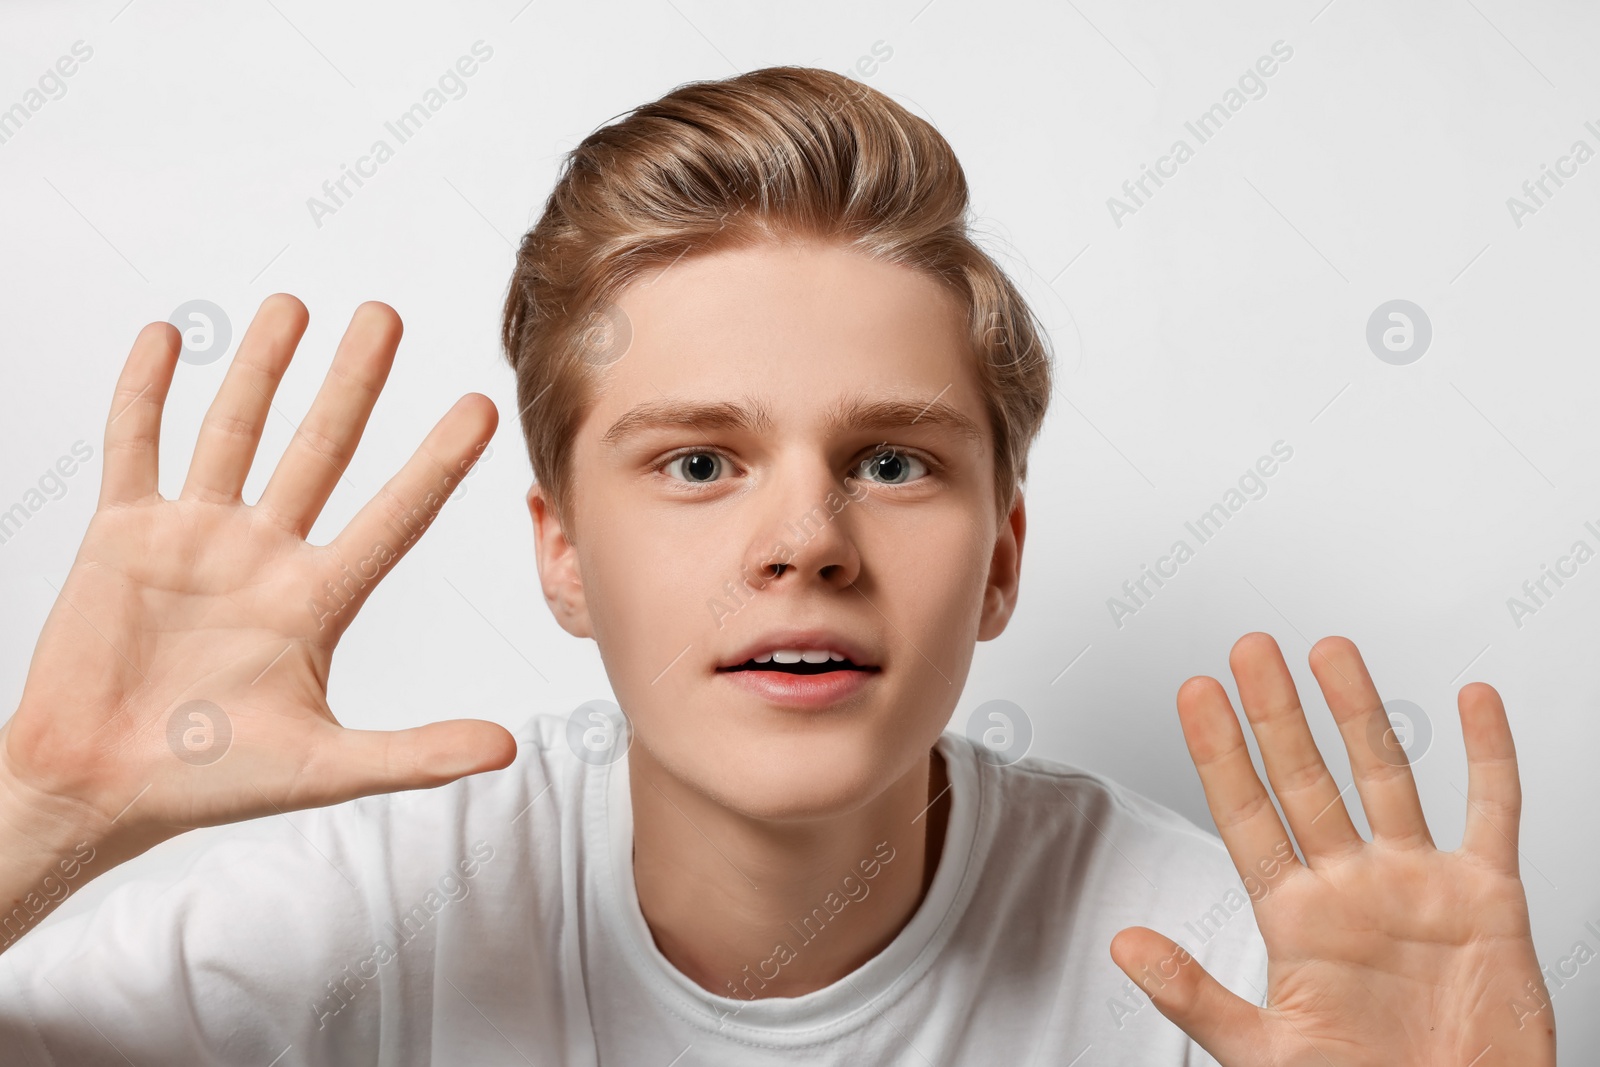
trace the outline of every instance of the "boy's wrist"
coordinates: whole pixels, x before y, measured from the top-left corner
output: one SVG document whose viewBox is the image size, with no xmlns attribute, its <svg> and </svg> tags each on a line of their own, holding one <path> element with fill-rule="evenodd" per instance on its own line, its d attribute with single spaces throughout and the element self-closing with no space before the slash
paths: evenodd
<svg viewBox="0 0 1600 1067">
<path fill-rule="evenodd" d="M 75 891 L 100 874 L 144 850 L 109 832 L 111 820 L 90 814 L 88 805 L 73 805 L 54 798 L 29 795 L 38 792 L 19 782 L 0 761 L 0 953 L 38 926 Z"/>
<path fill-rule="evenodd" d="M 51 793 L 20 780 L 0 757 L 0 906 L 8 903 L 13 896 L 26 891 L 17 880 L 37 880 L 51 874 L 70 875 L 73 880 L 82 882 L 149 849 L 156 841 L 137 842 L 129 827 L 119 826 L 117 818 L 100 812 L 87 802 Z"/>
</svg>

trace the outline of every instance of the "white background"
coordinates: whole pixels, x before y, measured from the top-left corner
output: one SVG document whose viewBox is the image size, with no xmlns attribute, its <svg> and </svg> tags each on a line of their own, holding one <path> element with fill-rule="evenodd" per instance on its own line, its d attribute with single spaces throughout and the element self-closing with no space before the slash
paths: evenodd
<svg viewBox="0 0 1600 1067">
<path fill-rule="evenodd" d="M 1466 780 L 1454 693 L 1472 679 L 1496 684 L 1511 712 L 1525 784 L 1523 864 L 1541 960 L 1555 968 L 1600 918 L 1594 771 L 1600 743 L 1595 657 L 1600 561 L 1591 561 L 1518 627 L 1506 601 L 1600 522 L 1592 414 L 1599 382 L 1593 332 L 1600 159 L 1588 163 L 1519 227 L 1506 201 L 1581 138 L 1600 151 L 1600 93 L 1593 57 L 1600 13 L 1576 2 L 1307 0 L 1294 3 L 812 3 L 781 8 L 698 0 L 589 5 L 515 1 L 436 5 L 110 1 L 91 4 L 10 4 L 0 15 L 0 109 L 13 105 L 80 39 L 94 54 L 0 149 L 0 304 L 4 313 L 0 511 L 14 504 L 80 439 L 95 458 L 0 548 L 0 695 L 14 707 L 35 639 L 94 506 L 102 427 L 116 373 L 138 328 L 199 297 L 225 308 L 237 338 L 265 295 L 288 290 L 310 307 L 311 325 L 282 388 L 245 498 L 253 499 L 310 401 L 354 306 L 378 298 L 399 309 L 407 329 L 387 391 L 312 540 L 331 538 L 459 394 L 487 392 L 503 413 L 492 451 L 420 545 L 379 589 L 339 649 L 330 700 L 347 725 L 391 728 L 470 714 L 516 727 L 534 710 L 563 711 L 610 692 L 595 648 L 560 631 L 539 596 L 523 493 L 530 479 L 496 331 L 516 240 L 537 216 L 562 154 L 595 126 L 686 81 L 788 62 L 846 71 L 877 45 L 893 54 L 862 79 L 938 125 L 965 164 L 985 241 L 1032 300 L 1054 339 L 1060 388 L 1031 464 L 1023 593 L 1009 632 L 980 648 L 954 726 L 987 699 L 1012 699 L 1031 717 L 1035 753 L 1103 772 L 1211 826 L 1173 711 L 1176 688 L 1193 674 L 1227 675 L 1227 649 L 1246 631 L 1269 630 L 1285 649 L 1336 777 L 1350 774 L 1305 659 L 1312 640 L 1334 633 L 1357 641 L 1384 695 L 1423 708 L 1433 739 L 1415 766 L 1437 843 L 1459 844 Z M 1295 452 L 1254 499 L 1121 628 L 1106 605 L 1280 438 Z M 306 202 L 358 156 L 480 39 L 494 56 L 346 205 L 316 225 Z M 1115 223 L 1106 201 L 1159 156 L 1280 39 L 1294 56 L 1134 214 Z M 228 362 L 181 367 L 166 410 L 162 488 L 175 495 L 203 413 Z M 1395 297 L 1415 301 L 1432 320 L 1432 346 L 1407 367 L 1380 362 L 1364 340 L 1369 314 Z M 1554 994 L 1565 1052 L 1600 1050 L 1600 965 L 1588 965 Z M 209 832 L 178 839 L 82 889 L 56 915 L 77 914 L 126 878 L 173 869 Z"/>
</svg>

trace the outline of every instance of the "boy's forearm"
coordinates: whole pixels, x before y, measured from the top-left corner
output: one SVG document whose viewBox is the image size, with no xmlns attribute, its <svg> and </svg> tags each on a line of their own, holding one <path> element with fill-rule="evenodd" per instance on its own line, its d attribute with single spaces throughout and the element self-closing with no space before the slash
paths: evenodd
<svg viewBox="0 0 1600 1067">
<path fill-rule="evenodd" d="M 88 881 L 145 850 L 148 845 L 142 847 L 114 833 L 115 826 L 103 818 L 76 811 L 71 803 L 33 794 L 0 766 L 0 954 L 13 945 Z"/>
</svg>

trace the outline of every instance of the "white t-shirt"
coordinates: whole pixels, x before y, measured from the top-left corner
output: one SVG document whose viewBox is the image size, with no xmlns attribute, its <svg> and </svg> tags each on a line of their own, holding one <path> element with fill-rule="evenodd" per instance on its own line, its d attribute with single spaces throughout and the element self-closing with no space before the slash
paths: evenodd
<svg viewBox="0 0 1600 1067">
<path fill-rule="evenodd" d="M 1248 900 L 1221 842 L 1171 811 L 1094 774 L 1034 757 L 1000 768 L 962 735 L 946 732 L 937 743 L 948 767 L 951 802 L 946 841 L 930 891 L 910 921 L 885 950 L 836 983 L 795 999 L 713 995 L 690 981 L 657 950 L 636 900 L 626 756 L 607 766 L 581 761 L 567 745 L 565 718 L 541 714 L 521 728 L 514 765 L 434 789 L 379 796 L 250 824 L 253 840 L 227 838 L 201 851 L 181 880 L 138 879 L 112 891 L 97 909 L 27 934 L 0 958 L 0 1058 L 6 1063 L 71 1064 L 446 1065 L 881 1065 L 1003 1064 L 1009 1067 L 1191 1067 L 1214 1062 L 1157 1011 L 1111 962 L 1107 945 L 1121 927 L 1144 924 L 1175 938 L 1229 988 L 1257 1004 L 1265 999 L 1266 957 Z"/>
</svg>

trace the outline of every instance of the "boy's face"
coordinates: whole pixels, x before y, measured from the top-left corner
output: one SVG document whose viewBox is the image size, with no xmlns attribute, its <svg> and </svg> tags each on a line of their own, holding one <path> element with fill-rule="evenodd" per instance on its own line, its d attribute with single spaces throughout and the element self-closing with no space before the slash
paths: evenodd
<svg viewBox="0 0 1600 1067">
<path fill-rule="evenodd" d="M 975 642 L 1001 633 L 1015 604 L 1024 522 L 1020 500 L 1004 524 L 994 511 L 994 445 L 957 300 L 927 276 L 829 245 L 807 242 L 692 255 L 630 287 L 617 301 L 633 330 L 627 353 L 609 367 L 573 444 L 572 542 L 560 531 L 537 486 L 530 492 L 543 590 L 561 625 L 574 635 L 595 637 L 618 702 L 634 726 L 634 754 L 736 811 L 766 819 L 820 817 L 855 810 L 914 767 L 949 721 L 967 676 Z M 759 649 L 839 646 L 869 670 L 809 676 L 723 669 Z M 767 421 L 749 427 L 708 412 L 692 423 L 670 421 L 713 406 L 764 412 Z M 834 426 L 830 416 L 877 404 L 888 416 Z M 833 636 L 803 643 L 780 636 L 797 629 Z"/>
</svg>

